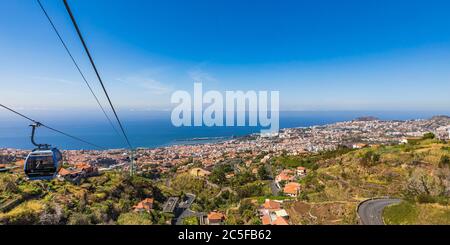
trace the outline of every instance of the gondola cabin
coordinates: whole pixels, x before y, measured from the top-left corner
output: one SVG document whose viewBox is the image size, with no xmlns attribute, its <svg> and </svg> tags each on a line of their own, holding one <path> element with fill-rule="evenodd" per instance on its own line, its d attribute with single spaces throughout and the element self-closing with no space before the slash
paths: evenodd
<svg viewBox="0 0 450 245">
<path fill-rule="evenodd" d="M 61 152 L 56 148 L 49 149 L 36 149 L 31 152 L 27 157 L 25 161 L 24 168 L 25 173 L 27 177 L 31 180 L 50 180 L 54 178 L 57 174 L 61 168 L 62 156 Z"/>
</svg>

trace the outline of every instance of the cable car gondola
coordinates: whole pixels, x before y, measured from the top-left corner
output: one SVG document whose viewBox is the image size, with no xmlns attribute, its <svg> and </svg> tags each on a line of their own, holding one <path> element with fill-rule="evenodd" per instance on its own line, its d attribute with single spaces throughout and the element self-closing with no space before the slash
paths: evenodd
<svg viewBox="0 0 450 245">
<path fill-rule="evenodd" d="M 31 180 L 50 180 L 54 178 L 59 171 L 61 166 L 62 158 L 62 153 L 56 148 L 52 147 L 48 144 L 38 144 L 34 141 L 35 129 L 42 124 L 38 123 L 30 125 L 32 128 L 31 143 L 37 147 L 37 148 L 32 151 L 27 157 L 25 161 L 24 168 L 25 173 L 27 177 Z"/>
</svg>

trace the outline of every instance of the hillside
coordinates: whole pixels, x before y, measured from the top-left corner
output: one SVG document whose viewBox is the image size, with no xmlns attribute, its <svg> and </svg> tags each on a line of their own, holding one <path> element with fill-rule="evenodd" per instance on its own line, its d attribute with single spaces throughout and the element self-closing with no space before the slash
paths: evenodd
<svg viewBox="0 0 450 245">
<path fill-rule="evenodd" d="M 81 185 L 74 185 L 70 183 L 54 180 L 50 182 L 36 181 L 31 182 L 25 181 L 23 177 L 16 174 L 0 174 L 0 186 L 1 194 L 0 205 L 5 213 L 0 213 L 0 223 L 5 224 L 97 224 L 136 223 L 164 223 L 168 220 L 158 212 L 137 215 L 129 214 L 133 206 L 141 200 L 148 197 L 154 197 L 157 206 L 164 201 L 164 197 L 160 192 L 149 180 L 139 177 L 130 177 L 118 173 L 112 172 L 85 180 Z M 16 200 L 10 206 L 11 200 Z"/>
<path fill-rule="evenodd" d="M 426 223 L 431 224 L 450 223 L 450 217 L 447 209 L 450 199 L 450 172 L 449 167 L 450 145 L 433 139 L 426 139 L 403 145 L 383 146 L 373 146 L 358 150 L 353 150 L 343 154 L 328 158 L 324 156 L 316 162 L 319 167 L 304 179 L 300 181 L 303 185 L 301 201 L 294 202 L 289 210 L 291 216 L 297 223 L 318 224 L 355 223 L 357 219 L 355 210 L 360 201 L 368 198 L 389 196 L 402 198 L 415 208 L 408 208 L 404 205 L 398 205 L 387 210 L 386 214 L 399 213 L 392 222 L 388 218 L 388 223 L 406 223 L 400 215 L 408 216 L 410 223 Z M 446 215 L 435 215 L 425 220 L 421 219 L 424 213 L 423 209 L 432 209 L 436 213 L 441 213 Z"/>
<path fill-rule="evenodd" d="M 262 224 L 257 211 L 266 199 L 283 200 L 283 208 L 288 212 L 290 224 L 358 224 L 356 209 L 361 201 L 369 198 L 386 196 L 401 198 L 404 202 L 385 209 L 384 218 L 387 224 L 450 224 L 450 217 L 448 207 L 450 196 L 450 144 L 436 140 L 429 136 L 404 144 L 398 145 L 374 145 L 359 149 L 340 148 L 330 151 L 292 155 L 286 152 L 268 157 L 267 153 L 262 153 L 253 158 L 240 155 L 229 157 L 215 164 L 207 176 L 197 176 L 188 171 L 179 171 L 175 168 L 160 179 L 153 179 L 138 175 L 131 177 L 125 172 L 107 172 L 102 175 L 85 179 L 78 185 L 56 179 L 49 182 L 41 181 L 26 181 L 22 173 L 18 171 L 11 173 L 0 173 L 0 224 L 169 224 L 174 222 L 174 213 L 163 213 L 163 205 L 169 197 L 178 197 L 184 201 L 187 194 L 195 196 L 189 211 L 191 215 L 181 222 L 188 224 L 199 224 L 199 219 L 195 218 L 217 210 L 227 215 L 226 224 Z M 282 190 L 278 193 L 274 192 L 274 176 L 286 170 L 294 170 L 301 166 L 307 170 L 307 174 L 296 180 L 300 187 L 300 194 L 295 197 L 285 195 Z M 135 212 L 133 207 L 146 198 L 154 199 L 153 208 L 148 212 Z M 201 163 L 188 163 L 183 167 L 189 169 L 201 167 Z"/>
</svg>

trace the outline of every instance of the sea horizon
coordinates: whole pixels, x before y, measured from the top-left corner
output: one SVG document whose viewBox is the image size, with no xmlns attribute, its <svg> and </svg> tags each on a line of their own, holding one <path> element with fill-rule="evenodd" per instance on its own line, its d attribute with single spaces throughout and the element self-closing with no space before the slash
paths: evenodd
<svg viewBox="0 0 450 245">
<path fill-rule="evenodd" d="M 226 127 L 176 127 L 171 124 L 169 111 L 129 111 L 123 114 L 123 123 L 134 148 L 155 148 L 176 145 L 211 143 L 261 132 L 261 127 L 240 126 Z M 426 119 L 436 115 L 450 115 L 447 111 L 280 111 L 280 129 L 286 128 L 305 127 L 330 124 L 338 122 L 354 120 L 359 117 L 373 116 L 381 120 L 403 120 Z M 103 118 L 86 115 L 78 118 L 76 113 L 65 117 L 58 117 L 50 113 L 45 116 L 41 116 L 42 122 L 108 149 L 118 149 L 127 148 L 122 137 L 117 134 Z M 30 131 L 29 123 L 18 118 L 0 117 L 0 148 L 32 149 L 34 148 L 30 141 Z M 50 144 L 64 150 L 94 150 L 95 148 L 55 133 L 44 128 L 39 128 L 36 135 L 36 142 Z"/>
</svg>

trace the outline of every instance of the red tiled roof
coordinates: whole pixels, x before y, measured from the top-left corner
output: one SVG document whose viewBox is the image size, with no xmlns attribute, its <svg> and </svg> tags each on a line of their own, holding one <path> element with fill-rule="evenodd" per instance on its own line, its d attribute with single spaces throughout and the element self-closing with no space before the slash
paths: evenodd
<svg viewBox="0 0 450 245">
<path fill-rule="evenodd" d="M 268 215 L 263 215 L 262 220 L 262 224 L 265 225 L 270 225 L 271 223 L 270 216 Z"/>
<path fill-rule="evenodd" d="M 153 208 L 153 204 L 154 200 L 153 198 L 148 198 L 144 199 L 144 200 L 140 202 L 136 205 L 134 207 L 135 210 L 140 210 L 144 209 L 149 211 L 150 210 Z"/>
<path fill-rule="evenodd" d="M 64 168 L 61 168 L 58 174 L 62 176 L 64 176 L 72 174 L 72 171 L 68 170 Z"/>
<path fill-rule="evenodd" d="M 221 220 L 225 219 L 225 215 L 223 213 L 217 212 L 210 212 L 208 215 L 208 220 Z"/>
<path fill-rule="evenodd" d="M 267 199 L 264 204 L 263 207 L 266 209 L 280 209 L 281 207 L 281 206 L 280 202 L 278 202 Z"/>
<path fill-rule="evenodd" d="M 283 193 L 292 194 L 297 194 L 300 188 L 300 184 L 295 182 L 291 182 L 287 184 L 286 184 L 283 190 L 285 192 Z"/>
</svg>

